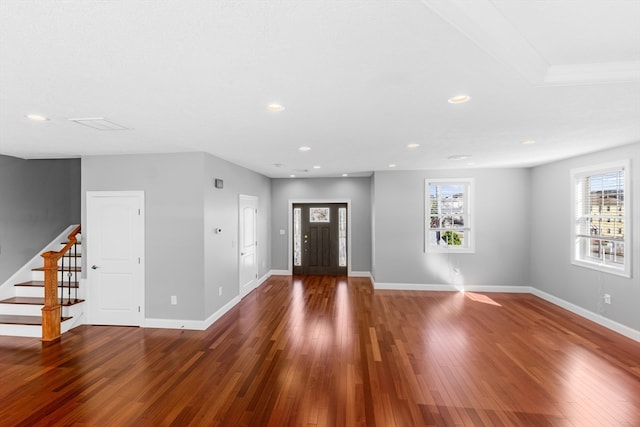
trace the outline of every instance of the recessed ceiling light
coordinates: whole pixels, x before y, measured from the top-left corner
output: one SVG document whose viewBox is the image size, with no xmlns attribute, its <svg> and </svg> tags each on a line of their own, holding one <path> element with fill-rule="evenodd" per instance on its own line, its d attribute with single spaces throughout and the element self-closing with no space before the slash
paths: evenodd
<svg viewBox="0 0 640 427">
<path fill-rule="evenodd" d="M 452 155 L 447 158 L 450 160 L 461 160 L 466 159 L 471 157 L 471 155 L 465 154 L 461 154 L 459 155 Z"/>
<path fill-rule="evenodd" d="M 346 173 L 343 173 L 342 176 L 343 177 L 347 177 L 350 176 Z"/>
<path fill-rule="evenodd" d="M 294 174 L 290 174 L 289 176 L 290 178 L 294 178 L 297 176 Z"/>
<path fill-rule="evenodd" d="M 267 107 L 268 110 L 274 112 L 279 112 L 285 110 L 285 108 L 283 105 L 277 104 L 269 104 Z"/>
<path fill-rule="evenodd" d="M 448 99 L 448 102 L 452 104 L 459 104 L 467 102 L 471 99 L 471 97 L 467 95 L 458 95 Z"/>
<path fill-rule="evenodd" d="M 521 144 L 526 145 L 531 145 L 537 143 L 533 140 L 526 140 L 521 143 Z"/>
<path fill-rule="evenodd" d="M 398 165 L 394 164 L 389 164 L 388 167 L 390 168 L 394 168 Z"/>
<path fill-rule="evenodd" d="M 31 120 L 38 121 L 45 121 L 50 120 L 46 117 L 41 115 L 35 114 L 29 114 L 25 116 Z"/>
<path fill-rule="evenodd" d="M 299 151 L 304 151 L 302 152 L 310 151 L 311 149 L 311 147 L 307 146 L 301 146 L 300 148 L 299 146 Z"/>
<path fill-rule="evenodd" d="M 416 143 L 411 143 L 406 146 L 409 148 L 416 148 L 420 146 L 420 144 Z"/>
<path fill-rule="evenodd" d="M 313 168 L 315 169 L 319 169 L 322 167 L 318 165 L 314 165 Z"/>
</svg>

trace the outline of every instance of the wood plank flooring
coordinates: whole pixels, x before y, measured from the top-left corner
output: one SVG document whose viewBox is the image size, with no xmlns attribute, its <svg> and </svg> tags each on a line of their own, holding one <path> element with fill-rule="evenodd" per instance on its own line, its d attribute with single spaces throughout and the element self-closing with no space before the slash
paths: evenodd
<svg viewBox="0 0 640 427">
<path fill-rule="evenodd" d="M 206 331 L 169 330 L 117 327 L 81 326 L 64 335 L 60 342 L 45 344 L 29 338 L 0 337 L 0 426 L 380 426 L 640 426 L 640 345 L 531 295 L 401 291 L 374 291 L 368 278 L 273 276 Z"/>
</svg>

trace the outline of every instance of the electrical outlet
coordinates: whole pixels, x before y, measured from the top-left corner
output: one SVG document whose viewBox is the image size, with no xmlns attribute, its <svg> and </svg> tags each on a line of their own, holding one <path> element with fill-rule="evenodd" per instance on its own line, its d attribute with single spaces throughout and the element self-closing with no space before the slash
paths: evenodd
<svg viewBox="0 0 640 427">
<path fill-rule="evenodd" d="M 222 296 L 223 289 L 221 285 L 219 288 L 219 296 Z"/>
<path fill-rule="evenodd" d="M 171 304 L 173 305 L 177 305 L 177 296 L 173 295 L 175 296 L 171 296 Z"/>
<path fill-rule="evenodd" d="M 604 294 L 604 300 L 605 304 L 611 304 L 611 295 L 609 294 Z"/>
</svg>

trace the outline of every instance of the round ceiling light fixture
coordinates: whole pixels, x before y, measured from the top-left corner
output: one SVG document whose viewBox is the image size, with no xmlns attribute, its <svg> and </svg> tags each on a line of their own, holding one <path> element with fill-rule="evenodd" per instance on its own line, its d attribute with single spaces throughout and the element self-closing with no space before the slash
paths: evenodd
<svg viewBox="0 0 640 427">
<path fill-rule="evenodd" d="M 27 114 L 26 117 L 31 120 L 38 121 L 45 121 L 50 120 L 46 117 L 38 114 Z"/>
<path fill-rule="evenodd" d="M 270 104 L 266 106 L 269 111 L 276 112 L 284 111 L 285 109 L 284 105 L 272 103 L 274 104 Z"/>
<path fill-rule="evenodd" d="M 470 96 L 466 95 L 457 95 L 448 99 L 448 103 L 455 104 L 460 104 L 468 102 L 471 98 Z"/>
<path fill-rule="evenodd" d="M 411 143 L 406 146 L 411 149 L 417 148 L 421 145 L 417 143 Z"/>
<path fill-rule="evenodd" d="M 300 148 L 299 146 L 299 151 L 306 152 L 311 150 L 311 147 L 307 146 L 301 146 Z"/>
</svg>

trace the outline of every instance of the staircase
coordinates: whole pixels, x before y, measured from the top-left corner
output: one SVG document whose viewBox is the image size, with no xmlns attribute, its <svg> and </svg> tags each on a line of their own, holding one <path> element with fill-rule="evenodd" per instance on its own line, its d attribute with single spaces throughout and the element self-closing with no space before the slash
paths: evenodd
<svg viewBox="0 0 640 427">
<path fill-rule="evenodd" d="M 54 323 L 57 323 L 57 317 L 60 317 L 60 333 L 64 333 L 70 329 L 81 324 L 85 308 L 84 300 L 80 298 L 80 291 L 79 287 L 82 261 L 80 232 L 79 226 L 73 231 L 77 233 L 69 236 L 73 241 L 65 241 L 53 246 L 49 245 L 47 252 L 43 253 L 39 260 L 35 258 L 26 268 L 29 272 L 13 276 L 22 279 L 13 284 L 13 291 L 11 295 L 0 300 L 0 335 L 5 335 L 31 337 L 38 337 L 48 340 L 43 325 L 43 314 L 46 328 L 52 319 L 51 314 L 55 313 Z M 60 257 L 57 261 L 57 272 L 54 264 L 52 269 L 50 283 L 57 283 L 57 289 L 49 297 L 49 301 L 45 300 L 45 269 L 43 265 L 49 256 Z M 63 255 L 59 252 L 63 249 L 68 249 Z M 39 262 L 39 266 L 32 265 Z"/>
</svg>

